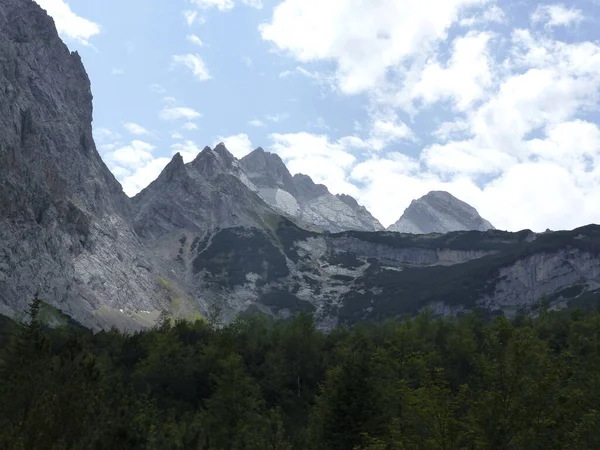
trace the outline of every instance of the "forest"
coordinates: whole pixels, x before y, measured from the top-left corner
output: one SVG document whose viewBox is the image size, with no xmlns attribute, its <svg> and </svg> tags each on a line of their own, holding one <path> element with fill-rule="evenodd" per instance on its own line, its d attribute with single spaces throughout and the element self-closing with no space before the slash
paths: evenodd
<svg viewBox="0 0 600 450">
<path fill-rule="evenodd" d="M 478 310 L 455 318 L 435 318 L 428 312 L 409 318 L 337 328 L 327 333 L 318 330 L 311 315 L 301 314 L 289 320 L 276 320 L 260 315 L 241 317 L 231 324 L 221 324 L 216 316 L 192 322 L 163 317 L 153 329 L 125 334 L 114 329 L 95 333 L 71 323 L 50 328 L 40 316 L 45 304 L 37 296 L 22 321 L 0 319 L 0 449 L 167 449 L 262 450 L 321 449 L 325 450 L 484 449 L 600 449 L 600 312 L 577 309 L 551 311 L 543 307 L 536 318 L 524 315 L 486 319 Z"/>
</svg>

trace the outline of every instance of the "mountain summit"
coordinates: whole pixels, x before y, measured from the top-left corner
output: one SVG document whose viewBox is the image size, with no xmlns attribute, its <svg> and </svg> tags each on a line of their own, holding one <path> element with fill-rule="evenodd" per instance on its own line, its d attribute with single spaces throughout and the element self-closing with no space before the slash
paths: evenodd
<svg viewBox="0 0 600 450">
<path fill-rule="evenodd" d="M 470 230 L 485 231 L 494 228 L 491 223 L 481 217 L 475 208 L 444 191 L 432 191 L 422 197 L 412 201 L 399 220 L 388 228 L 389 231 L 417 234 L 438 233 L 445 233 L 455 231 Z"/>
<path fill-rule="evenodd" d="M 325 185 L 315 183 L 309 176 L 302 174 L 291 175 L 284 163 L 278 155 L 266 152 L 260 147 L 255 150 L 240 160 L 240 165 L 245 171 L 250 180 L 257 188 L 260 196 L 275 209 L 304 223 L 309 224 L 330 232 L 339 232 L 349 230 L 376 231 L 383 230 L 383 226 L 362 206 L 353 198 L 347 195 L 332 195 Z"/>
</svg>

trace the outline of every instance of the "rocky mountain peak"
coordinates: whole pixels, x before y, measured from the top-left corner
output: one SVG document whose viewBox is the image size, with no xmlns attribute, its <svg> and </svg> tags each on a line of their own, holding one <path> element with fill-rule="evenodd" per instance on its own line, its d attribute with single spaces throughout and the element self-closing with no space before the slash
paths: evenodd
<svg viewBox="0 0 600 450">
<path fill-rule="evenodd" d="M 207 178 L 212 178 L 222 173 L 227 173 L 235 161 L 235 157 L 229 152 L 223 143 L 220 143 L 213 149 L 207 146 L 202 150 L 190 164 L 191 167 Z"/>
<path fill-rule="evenodd" d="M 351 196 L 346 194 L 336 194 L 336 197 L 352 208 L 359 208 L 361 207 L 355 198 Z"/>
<path fill-rule="evenodd" d="M 235 159 L 235 158 L 232 153 L 228 150 L 223 142 L 220 142 L 220 143 L 216 145 L 214 149 L 213 149 L 215 153 L 223 159 L 223 163 L 228 167 L 232 164 Z"/>
<path fill-rule="evenodd" d="M 329 193 L 328 189 L 325 185 L 321 184 L 316 184 L 309 175 L 302 174 L 295 174 L 293 177 L 299 196 L 303 199 L 309 200 Z"/>
<path fill-rule="evenodd" d="M 262 188 L 279 188 L 285 190 L 293 196 L 296 196 L 296 188 L 293 179 L 284 162 L 277 154 L 264 151 L 260 146 L 240 160 L 240 164 L 250 179 L 254 183 Z"/>
<path fill-rule="evenodd" d="M 418 234 L 435 233 L 445 233 L 453 231 L 472 230 L 484 231 L 495 228 L 489 222 L 480 216 L 476 209 L 445 191 L 432 191 L 418 199 L 413 200 L 400 219 L 387 230 L 408 233 Z"/>
</svg>

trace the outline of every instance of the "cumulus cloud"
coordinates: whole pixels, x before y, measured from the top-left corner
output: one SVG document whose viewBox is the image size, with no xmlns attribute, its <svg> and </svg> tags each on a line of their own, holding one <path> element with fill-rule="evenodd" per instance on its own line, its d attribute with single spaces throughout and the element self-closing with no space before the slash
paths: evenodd
<svg viewBox="0 0 600 450">
<path fill-rule="evenodd" d="M 234 8 L 235 5 L 233 0 L 191 0 L 191 3 L 195 5 L 201 9 L 205 9 L 216 8 L 221 11 L 228 11 Z"/>
<path fill-rule="evenodd" d="M 182 129 L 185 130 L 190 131 L 197 130 L 198 128 L 198 126 L 193 122 L 187 122 L 182 125 Z"/>
<path fill-rule="evenodd" d="M 103 154 L 103 159 L 116 177 L 121 183 L 124 191 L 128 196 L 133 196 L 143 189 L 157 177 L 169 161 L 169 158 L 159 157 L 155 157 L 153 153 L 155 146 L 147 142 L 139 140 L 133 140 L 129 144 L 121 146 Z"/>
<path fill-rule="evenodd" d="M 184 141 L 175 143 L 171 145 L 172 154 L 180 153 L 185 163 L 191 162 L 201 151 L 202 149 L 196 145 L 196 143 L 190 140 L 186 140 Z"/>
<path fill-rule="evenodd" d="M 213 147 L 217 145 L 218 143 L 223 142 L 228 150 L 237 158 L 241 158 L 245 156 L 253 150 L 254 148 L 247 134 L 241 132 L 240 134 L 228 136 L 227 137 L 219 136 L 213 143 Z"/>
<path fill-rule="evenodd" d="M 64 0 L 35 0 L 54 20 L 58 32 L 64 38 L 75 40 L 85 45 L 89 45 L 89 39 L 100 33 L 100 26 L 90 20 L 81 17 L 74 13 L 69 6 Z"/>
<path fill-rule="evenodd" d="M 147 135 L 150 133 L 147 129 L 140 125 L 132 122 L 127 122 L 123 124 L 124 128 L 132 134 L 137 135 Z"/>
<path fill-rule="evenodd" d="M 262 0 L 242 0 L 242 3 L 250 7 L 257 9 L 262 9 L 263 7 L 263 5 Z"/>
<path fill-rule="evenodd" d="M 198 112 L 192 108 L 188 107 L 174 106 L 166 106 L 160 111 L 159 116 L 162 120 L 169 121 L 175 121 L 183 119 L 188 121 L 202 117 L 202 115 Z"/>
<path fill-rule="evenodd" d="M 460 25 L 464 27 L 472 27 L 477 25 L 481 25 L 491 23 L 503 23 L 507 20 L 506 16 L 504 12 L 501 8 L 496 5 L 491 5 L 483 11 L 479 13 L 471 15 L 460 20 Z"/>
<path fill-rule="evenodd" d="M 204 45 L 202 41 L 198 36 L 194 34 L 189 34 L 191 35 L 187 35 L 186 39 L 192 44 L 200 47 Z"/>
<path fill-rule="evenodd" d="M 324 2 L 317 0 L 285 0 L 275 8 L 271 21 L 260 26 L 262 38 L 273 43 L 279 49 L 288 52 L 298 60 L 304 62 L 323 60 L 333 60 L 337 66 L 336 78 L 341 91 L 347 93 L 358 93 L 377 86 L 385 80 L 386 72 L 426 49 L 445 37 L 450 26 L 458 20 L 459 13 L 470 6 L 482 4 L 485 0 L 425 0 L 417 2 L 406 0 L 383 0 L 376 2 L 365 0 L 350 2 L 343 0 L 331 0 Z"/>
<path fill-rule="evenodd" d="M 271 142 L 269 149 L 282 157 L 292 174 L 301 173 L 310 175 L 316 183 L 324 183 L 332 193 L 343 193 L 356 194 L 359 190 L 347 180 L 348 171 L 355 164 L 356 159 L 352 151 L 358 148 L 364 148 L 365 144 L 360 138 L 346 137 L 333 142 L 327 135 L 312 134 L 305 132 L 284 134 L 275 133 L 268 135 Z"/>
<path fill-rule="evenodd" d="M 266 125 L 264 122 L 259 119 L 253 119 L 249 121 L 248 124 L 254 127 L 265 127 Z"/>
<path fill-rule="evenodd" d="M 495 4 L 483 1 L 422 1 L 394 0 L 346 2 L 335 0 L 325 3 L 309 0 L 285 0 L 276 7 L 269 22 L 260 26 L 262 37 L 300 62 L 333 62 L 335 69 L 333 81 L 341 94 L 366 93 L 370 103 L 369 121 L 355 128 L 356 135 L 339 138 L 309 133 L 271 134 L 272 149 L 281 155 L 294 172 L 304 172 L 336 191 L 354 195 L 386 225 L 396 221 L 410 201 L 434 189 L 446 190 L 473 205 L 497 227 L 514 230 L 528 228 L 536 230 L 568 228 L 600 220 L 600 131 L 590 114 L 598 108 L 600 93 L 600 45 L 594 41 L 564 42 L 551 34 L 554 27 L 576 25 L 583 20 L 582 11 L 562 5 L 541 5 L 531 15 L 532 22 L 545 25 L 541 32 L 514 27 L 509 34 L 500 36 L 476 26 L 492 22 L 510 25 L 509 17 Z M 279 76 L 314 74 L 300 67 L 283 72 Z M 447 33 L 453 24 L 461 24 L 456 33 Z"/>
<path fill-rule="evenodd" d="M 563 26 L 565 27 L 578 24 L 584 20 L 583 12 L 579 9 L 573 7 L 569 8 L 565 7 L 563 4 L 555 4 L 551 5 L 538 5 L 538 6 L 531 16 L 532 23 L 543 23 L 545 28 L 549 29 L 554 27 Z"/>
<path fill-rule="evenodd" d="M 193 75 L 197 80 L 201 81 L 205 81 L 211 78 L 208 70 L 202 58 L 197 54 L 184 54 L 180 55 L 175 55 L 171 58 L 174 65 L 182 65 L 191 71 Z"/>
<path fill-rule="evenodd" d="M 198 12 L 193 10 L 184 10 L 183 13 L 184 18 L 185 22 L 188 26 L 192 26 L 196 20 L 198 16 Z"/>
</svg>

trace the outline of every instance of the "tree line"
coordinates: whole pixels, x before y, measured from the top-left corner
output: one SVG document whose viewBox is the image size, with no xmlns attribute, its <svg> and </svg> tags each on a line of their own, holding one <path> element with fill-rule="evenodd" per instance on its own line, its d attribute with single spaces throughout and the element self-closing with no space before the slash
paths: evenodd
<svg viewBox="0 0 600 450">
<path fill-rule="evenodd" d="M 543 309 L 537 318 L 521 315 L 510 321 L 502 316 L 489 321 L 476 311 L 457 318 L 437 318 L 426 312 L 414 318 L 337 328 L 325 334 L 317 329 L 311 315 L 299 315 L 287 321 L 258 316 L 244 317 L 222 327 L 212 320 L 174 321 L 165 316 L 155 328 L 138 333 L 122 333 L 114 329 L 94 334 L 75 326 L 47 327 L 40 318 L 41 301 L 36 298 L 30 307 L 28 319 L 21 322 L 0 321 L 0 449 L 148 449 L 275 450 L 310 449 L 326 450 L 467 449 L 599 449 L 600 441 L 600 314 L 576 309 L 556 312 Z"/>
</svg>

